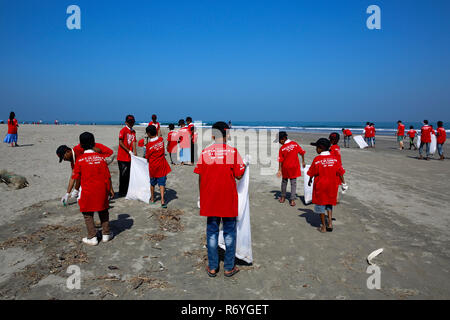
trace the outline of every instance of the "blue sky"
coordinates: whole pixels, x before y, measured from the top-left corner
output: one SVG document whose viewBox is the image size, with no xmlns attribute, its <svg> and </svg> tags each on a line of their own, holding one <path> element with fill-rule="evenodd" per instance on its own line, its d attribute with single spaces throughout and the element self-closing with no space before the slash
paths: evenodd
<svg viewBox="0 0 450 320">
<path fill-rule="evenodd" d="M 139 120 L 149 120 L 152 113 L 157 113 L 161 120 L 175 120 L 189 115 L 201 120 L 320 121 L 394 121 L 401 119 L 408 121 L 450 119 L 450 0 L 328 1 L 203 0 L 175 1 L 32 0 L 0 0 L 0 118 L 6 118 L 12 109 L 20 120 L 42 120 L 120 121 L 130 112 Z M 367 30 L 366 25 L 366 9 L 371 3 L 381 7 L 382 30 Z M 81 8 L 82 30 L 67 30 L 66 25 L 66 8 L 74 3 Z"/>
</svg>

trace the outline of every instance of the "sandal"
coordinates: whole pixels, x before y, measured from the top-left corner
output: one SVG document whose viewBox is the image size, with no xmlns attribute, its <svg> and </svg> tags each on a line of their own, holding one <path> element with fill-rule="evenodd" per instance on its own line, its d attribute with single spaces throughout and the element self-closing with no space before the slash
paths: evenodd
<svg viewBox="0 0 450 320">
<path fill-rule="evenodd" d="M 161 204 L 162 209 L 163 208 L 167 208 L 167 204 Z"/>
<path fill-rule="evenodd" d="M 332 232 L 333 230 L 333 228 L 326 227 L 326 231 L 328 232 Z"/>
<path fill-rule="evenodd" d="M 280 203 L 284 203 L 285 202 L 285 198 L 284 197 L 280 197 L 279 200 Z"/>
<path fill-rule="evenodd" d="M 217 276 L 217 272 L 212 273 L 209 267 L 205 267 L 207 268 L 205 269 L 209 277 L 215 277 Z"/>
<path fill-rule="evenodd" d="M 291 200 L 290 202 L 290 206 L 294 207 L 296 204 L 294 200 Z"/>
<path fill-rule="evenodd" d="M 227 277 L 231 277 L 240 271 L 235 265 L 234 268 L 230 271 L 224 271 L 224 276 Z"/>
</svg>

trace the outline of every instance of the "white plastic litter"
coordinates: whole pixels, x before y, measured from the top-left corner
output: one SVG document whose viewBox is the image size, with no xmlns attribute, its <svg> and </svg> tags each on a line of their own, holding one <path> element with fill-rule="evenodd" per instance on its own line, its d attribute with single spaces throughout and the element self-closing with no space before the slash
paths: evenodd
<svg viewBox="0 0 450 320">
<path fill-rule="evenodd" d="M 302 174 L 304 178 L 304 202 L 306 206 L 312 202 L 312 196 L 314 180 L 313 181 L 311 185 L 312 186 L 308 186 L 309 178 L 310 178 L 307 174 L 308 171 L 310 167 L 310 165 L 306 165 L 305 168 L 302 168 Z"/>
<path fill-rule="evenodd" d="M 369 265 L 374 265 L 376 264 L 372 263 L 372 259 L 373 259 L 377 256 L 382 253 L 384 249 L 383 248 L 379 248 L 381 249 L 378 249 L 369 254 L 367 258 L 367 263 L 368 261 Z"/>
<path fill-rule="evenodd" d="M 129 185 L 127 194 L 125 199 L 132 200 L 139 200 L 149 204 L 150 194 L 150 179 L 148 167 L 148 163 L 146 159 L 131 155 L 131 164 Z"/>
<path fill-rule="evenodd" d="M 358 145 L 360 149 L 363 149 L 368 147 L 368 145 L 364 139 L 363 136 L 359 135 L 357 136 L 353 136 L 353 138 Z"/>
<path fill-rule="evenodd" d="M 430 153 L 430 154 L 434 155 L 436 153 L 437 145 L 437 140 L 435 135 L 433 133 L 431 136 Z"/>
<path fill-rule="evenodd" d="M 250 219 L 249 200 L 248 190 L 249 186 L 249 167 L 250 157 L 246 156 L 243 161 L 247 165 L 244 175 L 237 185 L 238 199 L 239 197 L 238 208 L 237 229 L 236 248 L 236 252 L 235 256 L 239 259 L 249 263 L 253 262 L 252 252 L 251 231 Z M 219 234 L 219 245 L 222 249 L 226 250 L 222 229 Z"/>
<path fill-rule="evenodd" d="M 418 148 L 420 148 L 421 140 L 421 136 L 419 136 L 417 137 L 416 146 Z"/>
</svg>

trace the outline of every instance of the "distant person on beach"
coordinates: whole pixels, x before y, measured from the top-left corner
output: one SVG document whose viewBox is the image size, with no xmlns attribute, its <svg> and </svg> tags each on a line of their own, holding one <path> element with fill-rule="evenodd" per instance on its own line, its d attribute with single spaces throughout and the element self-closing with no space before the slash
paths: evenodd
<svg viewBox="0 0 450 320">
<path fill-rule="evenodd" d="M 428 124 L 428 120 L 423 120 L 423 125 L 421 129 L 421 142 L 419 148 L 419 159 L 424 159 L 423 155 L 423 148 L 425 145 L 426 149 L 426 153 L 425 160 L 429 160 L 430 153 L 431 137 L 432 132 L 434 131 L 432 127 Z"/>
<path fill-rule="evenodd" d="M 155 187 L 157 183 L 160 189 L 161 203 L 161 208 L 168 208 L 164 198 L 165 192 L 165 188 L 167 179 L 167 175 L 172 171 L 165 157 L 165 153 L 164 142 L 163 138 L 157 136 L 158 133 L 156 127 L 151 125 L 146 128 L 146 134 L 150 139 L 146 146 L 146 158 L 148 162 L 149 173 L 150 179 L 150 189 L 151 195 L 150 204 L 156 204 L 155 195 Z"/>
<path fill-rule="evenodd" d="M 186 126 L 184 119 L 180 119 L 178 123 L 178 124 L 180 128 L 178 131 L 179 153 L 179 160 L 181 165 L 192 165 L 191 161 L 190 163 L 191 157 L 191 136 L 189 127 Z"/>
<path fill-rule="evenodd" d="M 410 145 L 409 150 L 411 150 L 413 146 L 415 151 L 416 149 L 417 151 L 417 147 L 416 147 L 414 142 L 416 134 L 417 134 L 416 131 L 413 126 L 410 126 L 410 130 L 407 132 L 408 138 L 409 136 L 409 141 Z"/>
<path fill-rule="evenodd" d="M 71 174 L 68 185 L 66 194 L 60 199 L 63 204 L 67 204 L 69 198 L 77 198 L 79 194 L 79 190 L 74 187 L 75 183 L 72 177 L 72 172 L 74 168 L 77 159 L 79 159 L 82 154 L 86 151 L 82 148 L 81 143 L 71 149 L 66 145 L 62 145 L 57 148 L 56 153 L 59 159 L 60 164 L 63 160 L 70 162 L 71 168 Z M 113 156 L 113 150 L 99 143 L 95 143 L 94 139 L 94 145 L 93 150 L 104 158 L 107 162 L 108 166 L 113 160 L 113 158 L 108 161 L 106 158 Z"/>
<path fill-rule="evenodd" d="M 191 155 L 190 161 L 193 165 L 194 161 L 194 157 L 195 151 L 194 144 L 194 140 L 195 132 L 194 134 L 195 127 L 193 123 L 192 124 L 192 119 L 191 117 L 187 117 L 186 120 L 187 127 L 190 134 L 190 157 Z"/>
<path fill-rule="evenodd" d="M 352 131 L 349 129 L 347 129 L 343 128 L 342 130 L 344 137 L 344 147 L 350 148 L 350 143 L 352 136 Z"/>
<path fill-rule="evenodd" d="M 339 164 L 338 159 L 329 152 L 331 142 L 327 139 L 321 138 L 316 142 L 310 144 L 316 147 L 316 151 L 319 155 L 313 160 L 310 168 L 307 173 L 310 177 L 308 184 L 310 187 L 314 178 L 313 197 L 312 201 L 315 205 L 314 211 L 320 215 L 321 221 L 321 227 L 317 229 L 323 233 L 333 231 L 332 216 L 333 206 L 337 205 L 337 195 L 339 184 L 338 186 L 337 176 L 342 184 L 342 190 L 347 190 L 348 188 L 343 177 L 345 172 L 341 165 Z M 326 224 L 325 217 L 325 211 L 328 216 L 328 224 Z"/>
<path fill-rule="evenodd" d="M 436 136 L 437 138 L 437 147 L 438 153 L 440 157 L 440 160 L 444 160 L 445 159 L 443 150 L 443 146 L 446 140 L 446 132 L 442 121 L 438 121 L 437 124 Z"/>
<path fill-rule="evenodd" d="M 161 123 L 157 122 L 157 116 L 158 115 L 154 114 L 152 116 L 152 121 L 148 123 L 149 127 L 151 125 L 155 126 L 157 130 L 157 135 L 162 137 L 160 128 L 160 124 Z"/>
<path fill-rule="evenodd" d="M 169 131 L 167 139 L 168 143 L 167 144 L 167 151 L 169 154 L 170 160 L 172 165 L 175 165 L 177 160 L 177 144 L 178 138 L 176 130 L 175 132 L 175 128 L 174 124 L 169 124 Z"/>
<path fill-rule="evenodd" d="M 399 144 L 399 149 L 402 150 L 404 149 L 404 143 L 405 129 L 405 125 L 403 124 L 401 120 L 400 120 L 397 122 L 398 126 L 396 136 L 397 136 L 397 140 Z"/>
<path fill-rule="evenodd" d="M 119 133 L 119 145 L 117 158 L 119 169 L 119 195 L 122 197 L 126 196 L 128 189 L 130 176 L 131 162 L 131 155 L 137 155 L 137 149 L 136 132 L 133 128 L 135 123 L 135 119 L 133 115 L 126 115 L 125 126 Z"/>
<path fill-rule="evenodd" d="M 3 142 L 6 143 L 10 144 L 11 147 L 18 147 L 19 145 L 17 144 L 18 138 L 18 129 L 19 125 L 17 119 L 15 119 L 15 113 L 10 111 L 10 115 L 7 123 L 8 125 L 8 130 Z"/>
<path fill-rule="evenodd" d="M 370 130 L 371 146 L 373 148 L 375 148 L 376 140 L 376 132 L 375 125 L 374 123 L 370 123 Z"/>
<path fill-rule="evenodd" d="M 278 137 L 278 142 L 282 145 L 279 150 L 279 154 L 278 158 L 279 164 L 279 169 L 277 173 L 277 177 L 282 177 L 280 203 L 284 203 L 286 198 L 286 193 L 288 181 L 289 179 L 291 184 L 290 205 L 295 206 L 297 178 L 301 176 L 301 170 L 298 156 L 302 156 L 302 163 L 303 169 L 306 165 L 304 156 L 306 152 L 303 150 L 297 142 L 289 140 L 286 132 L 280 130 Z"/>
<path fill-rule="evenodd" d="M 226 144 L 228 125 L 224 122 L 217 122 L 212 127 L 213 131 L 212 138 L 215 143 L 206 148 L 202 151 L 194 171 L 199 177 L 200 205 L 200 216 L 207 216 L 207 222 L 206 239 L 208 254 L 208 265 L 206 269 L 207 274 L 211 277 L 216 277 L 219 267 L 219 260 L 218 243 L 220 222 L 222 221 L 223 227 L 223 233 L 226 249 L 224 259 L 224 276 L 230 277 L 240 271 L 235 264 L 238 206 L 238 197 L 235 179 L 239 180 L 243 177 L 246 168 L 241 157 L 236 149 Z"/>
<path fill-rule="evenodd" d="M 109 221 L 109 198 L 114 197 L 114 193 L 111 182 L 111 177 L 109 169 L 104 157 L 94 151 L 95 141 L 94 136 L 90 133 L 86 132 L 80 135 L 80 140 L 81 146 L 85 151 L 75 162 L 72 178 L 76 182 L 75 189 L 81 189 L 81 193 L 78 204 L 83 215 L 87 229 L 87 237 L 82 239 L 83 243 L 94 246 L 98 244 L 97 231 L 94 222 L 94 213 L 98 212 L 102 228 L 102 242 L 108 242 L 113 238 L 113 234 L 110 230 Z"/>
<path fill-rule="evenodd" d="M 335 132 L 334 132 L 329 135 L 329 139 L 331 144 L 330 149 L 330 154 L 338 159 L 338 163 L 342 166 L 342 161 L 341 152 L 340 148 L 338 144 L 340 139 L 340 137 L 339 133 Z M 337 182 L 338 188 L 341 184 L 340 177 L 336 177 L 337 178 Z M 339 203 L 339 191 L 337 194 L 337 203 Z"/>
<path fill-rule="evenodd" d="M 366 125 L 364 129 L 364 139 L 368 145 L 370 148 L 372 144 L 371 143 L 371 137 L 370 137 L 371 135 L 370 122 L 366 122 Z"/>
</svg>

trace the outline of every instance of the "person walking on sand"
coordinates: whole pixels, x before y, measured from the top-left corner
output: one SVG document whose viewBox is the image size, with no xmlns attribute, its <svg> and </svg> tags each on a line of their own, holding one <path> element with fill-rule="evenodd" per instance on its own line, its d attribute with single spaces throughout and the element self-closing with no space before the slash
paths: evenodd
<svg viewBox="0 0 450 320">
<path fill-rule="evenodd" d="M 370 123 L 370 137 L 372 146 L 370 147 L 375 148 L 376 140 L 376 132 L 375 125 L 374 123 Z"/>
<path fill-rule="evenodd" d="M 440 157 L 440 160 L 444 160 L 445 159 L 443 149 L 444 144 L 446 140 L 446 132 L 442 121 L 438 121 L 437 124 L 436 137 L 437 135 L 437 147 L 438 153 Z"/>
<path fill-rule="evenodd" d="M 230 277 L 240 271 L 235 264 L 237 228 L 238 204 L 238 195 L 236 185 L 236 179 L 239 180 L 243 177 L 246 168 L 241 157 L 236 149 L 226 144 L 228 125 L 224 122 L 217 122 L 212 126 L 213 132 L 212 137 L 214 143 L 202 151 L 194 171 L 199 177 L 200 205 L 200 215 L 207 217 L 206 241 L 208 253 L 208 265 L 205 270 L 210 277 L 216 277 L 219 269 L 219 254 L 218 250 L 219 228 L 221 221 L 223 225 L 223 232 L 226 249 L 224 259 L 224 277 Z"/>
<path fill-rule="evenodd" d="M 421 129 L 421 142 L 419 148 L 419 158 L 417 159 L 423 159 L 423 148 L 425 145 L 426 149 L 426 155 L 425 160 L 429 160 L 430 152 L 431 139 L 431 135 L 433 130 L 431 126 L 428 124 L 428 120 L 423 120 L 423 125 Z"/>
<path fill-rule="evenodd" d="M 8 126 L 8 130 L 3 142 L 11 145 L 11 147 L 18 147 L 19 145 L 17 144 L 18 138 L 18 127 L 19 127 L 17 119 L 15 119 L 15 114 L 14 112 L 10 112 L 10 114 L 9 118 L 7 122 Z"/>
<path fill-rule="evenodd" d="M 179 143 L 179 156 L 180 164 L 183 165 L 192 165 L 191 161 L 190 163 L 191 157 L 191 135 L 189 129 L 190 128 L 186 126 L 184 119 L 180 119 L 178 123 L 178 124 L 180 128 L 178 131 Z"/>
<path fill-rule="evenodd" d="M 122 197 L 126 196 L 128 189 L 130 176 L 131 162 L 131 155 L 137 155 L 137 149 L 136 132 L 133 128 L 135 123 L 135 119 L 133 115 L 126 115 L 125 126 L 119 133 L 119 145 L 117 157 L 117 160 L 119 168 L 119 195 Z"/>
<path fill-rule="evenodd" d="M 371 135 L 370 122 L 366 122 L 366 125 L 364 129 L 364 139 L 370 148 L 372 146 L 371 137 Z"/>
<path fill-rule="evenodd" d="M 398 125 L 396 136 L 397 136 L 397 140 L 399 144 L 399 150 L 403 150 L 404 148 L 404 142 L 405 130 L 405 126 L 400 119 L 397 123 Z"/>
<path fill-rule="evenodd" d="M 314 178 L 313 197 L 312 201 L 315 205 L 314 211 L 320 215 L 321 222 L 321 226 L 318 230 L 323 233 L 333 231 L 332 216 L 333 206 L 336 206 L 337 202 L 337 196 L 338 188 L 337 177 L 339 177 L 343 191 L 347 190 L 348 188 L 343 177 L 345 172 L 335 156 L 331 155 L 329 151 L 331 143 L 328 139 L 321 138 L 316 142 L 310 144 L 316 147 L 316 151 L 319 155 L 313 160 L 310 168 L 307 173 L 310 177 L 308 184 L 310 187 Z M 327 212 L 328 218 L 328 224 L 326 224 L 325 217 L 325 212 Z"/>
<path fill-rule="evenodd" d="M 175 130 L 175 125 L 173 124 L 169 124 L 168 129 L 169 127 L 169 131 L 167 139 L 168 143 L 167 144 L 167 151 L 169 154 L 171 165 L 176 165 L 177 157 L 177 144 L 178 138 L 177 133 Z"/>
<path fill-rule="evenodd" d="M 157 122 L 157 116 L 158 115 L 154 114 L 152 116 L 152 121 L 148 124 L 149 126 L 152 125 L 156 127 L 157 131 L 157 133 L 158 137 L 159 137 L 163 136 L 161 135 L 160 124 L 161 123 Z"/>
<path fill-rule="evenodd" d="M 409 150 L 411 150 L 413 146 L 415 151 L 417 148 L 414 143 L 415 137 L 417 133 L 413 126 L 410 126 L 410 130 L 407 132 L 408 138 L 409 136 L 409 141 L 410 145 Z"/>
<path fill-rule="evenodd" d="M 76 160 L 72 178 L 75 181 L 76 189 L 82 189 L 78 203 L 81 213 L 83 214 L 87 230 L 87 237 L 82 239 L 83 243 L 94 246 L 98 244 L 97 233 L 94 221 L 94 213 L 98 212 L 102 228 L 102 242 L 108 242 L 114 237 L 109 225 L 109 198 L 114 196 L 114 192 L 112 188 L 110 171 L 104 157 L 94 151 L 95 141 L 94 137 L 90 132 L 85 132 L 80 135 L 80 143 L 85 152 Z"/>
<path fill-rule="evenodd" d="M 281 196 L 279 200 L 280 203 L 284 203 L 286 198 L 286 193 L 288 181 L 289 179 L 291 184 L 290 205 L 295 206 L 297 178 L 301 176 L 301 170 L 298 156 L 302 156 L 302 166 L 304 169 L 306 165 L 304 156 L 306 152 L 303 150 L 297 142 L 289 140 L 287 132 L 281 131 L 278 136 L 278 141 L 281 145 L 278 158 L 279 164 L 279 169 L 277 173 L 278 178 L 282 177 L 281 190 Z"/>
</svg>

